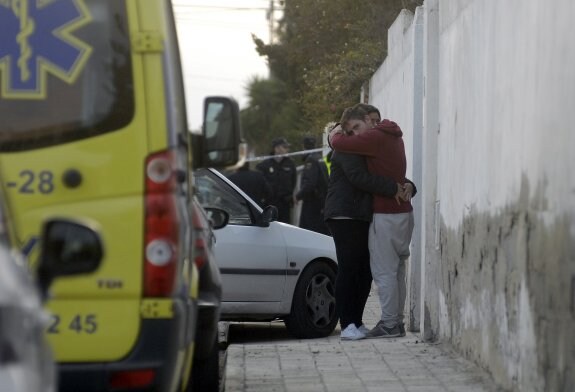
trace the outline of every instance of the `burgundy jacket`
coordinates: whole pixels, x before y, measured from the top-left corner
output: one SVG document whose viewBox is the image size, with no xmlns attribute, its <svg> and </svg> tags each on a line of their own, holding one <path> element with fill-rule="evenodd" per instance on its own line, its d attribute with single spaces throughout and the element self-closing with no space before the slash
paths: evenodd
<svg viewBox="0 0 575 392">
<path fill-rule="evenodd" d="M 330 135 L 330 143 L 334 150 L 366 156 L 368 168 L 371 173 L 391 178 L 398 183 L 402 184 L 406 183 L 406 169 L 407 163 L 401 129 L 395 122 L 385 119 L 375 127 L 360 134 L 348 135 L 338 133 Z M 374 213 L 383 213 L 387 214 L 411 212 L 413 209 L 410 201 L 401 201 L 399 205 L 395 199 L 374 194 L 373 203 Z"/>
</svg>

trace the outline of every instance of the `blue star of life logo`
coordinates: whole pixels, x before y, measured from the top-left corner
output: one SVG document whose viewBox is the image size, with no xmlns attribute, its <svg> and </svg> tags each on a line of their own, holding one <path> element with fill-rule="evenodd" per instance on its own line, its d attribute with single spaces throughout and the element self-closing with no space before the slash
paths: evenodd
<svg viewBox="0 0 575 392">
<path fill-rule="evenodd" d="M 83 0 L 0 0 L 0 98 L 13 99 L 45 99 L 47 78 L 50 74 L 70 84 L 74 83 L 89 59 L 92 49 L 89 45 L 76 38 L 73 34 L 77 29 L 89 23 L 92 19 Z"/>
</svg>

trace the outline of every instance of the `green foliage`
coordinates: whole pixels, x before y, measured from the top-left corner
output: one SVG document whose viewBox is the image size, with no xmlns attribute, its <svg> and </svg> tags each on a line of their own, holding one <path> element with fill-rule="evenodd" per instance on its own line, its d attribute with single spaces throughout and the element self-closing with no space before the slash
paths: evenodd
<svg viewBox="0 0 575 392">
<path fill-rule="evenodd" d="M 271 79 L 261 79 L 256 77 L 250 81 L 248 90 L 249 106 L 240 113 L 244 136 L 250 148 L 255 155 L 267 155 L 271 149 L 271 140 L 276 137 L 283 136 L 293 141 L 297 134 L 293 129 L 302 117 L 298 106 L 295 101 L 290 99 L 285 83 L 275 78 Z"/>
<path fill-rule="evenodd" d="M 243 113 L 246 121 L 255 121 L 246 126 L 249 141 L 254 141 L 260 150 L 260 143 L 264 140 L 268 143 L 274 137 L 280 135 L 288 137 L 293 144 L 295 138 L 300 138 L 305 134 L 321 135 L 325 124 L 330 121 L 337 121 L 343 109 L 358 102 L 362 85 L 373 75 L 386 56 L 387 31 L 402 8 L 414 9 L 424 1 L 410 0 L 285 0 L 284 15 L 277 32 L 278 44 L 266 45 L 258 37 L 253 37 L 258 53 L 267 58 L 272 78 L 271 85 L 255 81 L 249 86 L 250 96 L 259 109 L 257 116 L 251 106 Z M 260 89 L 275 88 L 265 100 L 272 100 L 265 105 L 258 100 L 264 95 Z M 267 122 L 256 125 L 265 118 Z M 266 110 L 266 115 L 260 112 Z"/>
</svg>

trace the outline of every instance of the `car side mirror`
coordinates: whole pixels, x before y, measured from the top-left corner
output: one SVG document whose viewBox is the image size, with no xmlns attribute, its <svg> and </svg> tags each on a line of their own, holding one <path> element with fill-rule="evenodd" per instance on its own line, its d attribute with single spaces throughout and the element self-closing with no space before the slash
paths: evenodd
<svg viewBox="0 0 575 392">
<path fill-rule="evenodd" d="M 56 219 L 46 222 L 43 227 L 40 259 L 37 272 L 38 282 L 43 298 L 46 298 L 48 290 L 54 278 L 61 276 L 70 276 L 93 272 L 100 266 L 104 253 L 100 237 L 94 230 L 81 223 L 60 219 Z"/>
<path fill-rule="evenodd" d="M 228 224 L 230 215 L 224 210 L 218 208 L 210 207 L 203 208 L 204 209 L 212 227 L 215 230 L 220 229 L 224 227 Z"/>
<path fill-rule="evenodd" d="M 264 208 L 262 212 L 260 222 L 260 226 L 265 227 L 269 226 L 270 223 L 277 220 L 278 218 L 278 210 L 276 206 L 270 205 Z"/>
</svg>

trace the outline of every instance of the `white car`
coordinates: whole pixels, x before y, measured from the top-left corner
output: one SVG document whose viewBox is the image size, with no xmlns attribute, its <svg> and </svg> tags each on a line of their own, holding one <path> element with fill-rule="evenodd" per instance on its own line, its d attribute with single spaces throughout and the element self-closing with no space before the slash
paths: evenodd
<svg viewBox="0 0 575 392">
<path fill-rule="evenodd" d="M 331 237 L 277 221 L 277 210 L 273 205 L 262 208 L 216 169 L 201 169 L 194 172 L 197 197 L 209 216 L 212 209 L 225 210 L 230 217 L 226 226 L 215 231 L 216 243 L 214 248 L 216 261 L 220 269 L 223 293 L 222 298 L 221 321 L 270 321 L 276 319 L 283 319 L 289 332 L 297 338 L 318 338 L 331 334 L 338 321 L 335 308 L 335 279 L 337 271 L 337 262 L 334 242 Z"/>
</svg>

